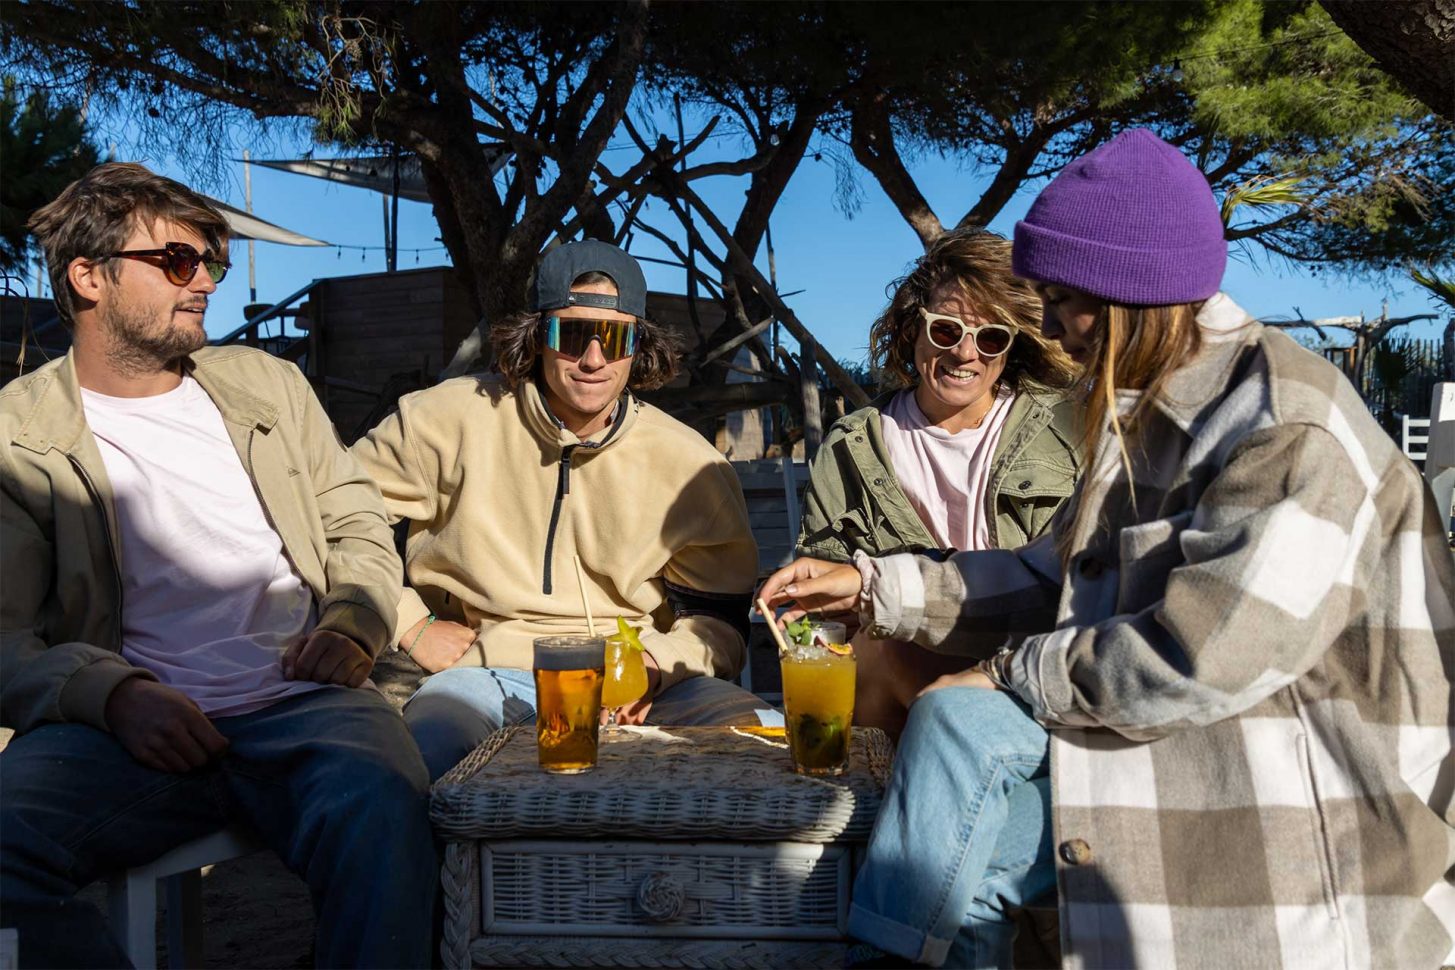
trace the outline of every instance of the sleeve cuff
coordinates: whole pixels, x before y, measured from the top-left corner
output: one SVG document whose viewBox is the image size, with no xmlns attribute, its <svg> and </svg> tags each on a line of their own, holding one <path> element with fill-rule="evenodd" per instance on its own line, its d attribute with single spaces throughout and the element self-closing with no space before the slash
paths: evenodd
<svg viewBox="0 0 1455 970">
<path fill-rule="evenodd" d="M 869 630 L 869 635 L 879 639 L 913 640 L 917 620 L 923 613 L 924 587 L 916 556 L 908 553 L 873 559 L 860 550 L 854 553 L 854 564 L 859 569 L 862 583 L 859 605 L 861 624 Z"/>
<path fill-rule="evenodd" d="M 59 713 L 66 721 L 83 723 L 104 731 L 111 730 L 105 719 L 105 710 L 111 693 L 124 681 L 133 677 L 141 677 L 154 681 L 158 679 L 150 671 L 127 663 L 118 657 L 93 660 L 76 669 L 65 681 L 58 700 Z"/>
<path fill-rule="evenodd" d="M 429 616 L 432 611 L 427 607 L 422 598 L 412 587 L 405 586 L 402 589 L 397 608 L 397 619 L 392 642 L 396 647 L 402 643 L 405 634 L 422 620 Z"/>
<path fill-rule="evenodd" d="M 1010 687 L 1031 709 L 1037 720 L 1043 722 L 1061 722 L 1073 705 L 1073 697 L 1066 668 L 1066 656 L 1079 628 L 1067 627 L 1047 633 L 1028 637 L 1014 653 L 1007 666 L 1007 680 Z"/>
<path fill-rule="evenodd" d="M 356 603 L 340 601 L 327 606 L 315 628 L 343 634 L 356 641 L 372 656 L 376 657 L 387 644 L 390 631 L 385 621 L 378 613 L 366 606 Z"/>
</svg>

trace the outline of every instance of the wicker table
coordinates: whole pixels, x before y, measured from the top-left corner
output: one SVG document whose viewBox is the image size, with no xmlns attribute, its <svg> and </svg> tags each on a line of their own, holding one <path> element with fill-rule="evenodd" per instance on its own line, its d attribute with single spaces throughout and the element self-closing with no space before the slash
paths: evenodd
<svg viewBox="0 0 1455 970">
<path fill-rule="evenodd" d="M 698 728 L 625 728 L 615 741 L 604 737 L 597 770 L 574 776 L 549 775 L 538 768 L 533 728 L 526 726 L 496 733 L 437 783 L 432 794 L 431 820 L 447 844 L 443 873 L 446 911 L 442 949 L 445 967 L 834 967 L 842 965 L 848 904 L 856 851 L 868 839 L 887 779 L 893 749 L 881 731 L 855 728 L 850 772 L 840 778 L 811 778 L 793 774 L 780 729 Z"/>
</svg>

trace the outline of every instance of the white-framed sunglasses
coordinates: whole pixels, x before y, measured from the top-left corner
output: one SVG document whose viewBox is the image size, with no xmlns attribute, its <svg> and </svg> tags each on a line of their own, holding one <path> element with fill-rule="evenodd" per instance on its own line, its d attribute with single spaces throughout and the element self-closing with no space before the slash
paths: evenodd
<svg viewBox="0 0 1455 970">
<path fill-rule="evenodd" d="M 941 350 L 952 350 L 958 346 L 968 332 L 971 336 L 977 355 L 987 359 L 997 357 L 1008 351 L 1016 335 L 1013 328 L 999 323 L 992 323 L 975 326 L 967 325 L 961 318 L 951 315 L 933 313 L 920 306 L 919 311 L 925 322 L 926 334 L 932 345 Z"/>
</svg>

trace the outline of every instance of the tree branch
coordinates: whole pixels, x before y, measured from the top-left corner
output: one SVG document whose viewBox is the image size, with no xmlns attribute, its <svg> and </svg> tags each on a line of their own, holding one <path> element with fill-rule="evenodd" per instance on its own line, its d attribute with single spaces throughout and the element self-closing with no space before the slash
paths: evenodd
<svg viewBox="0 0 1455 970">
<path fill-rule="evenodd" d="M 717 216 L 676 172 L 658 166 L 654 175 L 661 186 L 656 193 L 675 209 L 678 199 L 692 207 L 712 230 L 726 250 L 734 275 L 748 281 L 760 297 L 801 344 L 812 343 L 816 349 L 815 356 L 837 388 L 857 407 L 869 403 L 868 396 L 816 339 L 778 295 Z M 628 118 L 623 120 L 628 132 L 644 152 L 651 151 Z M 684 219 L 684 228 L 694 236 L 694 246 L 706 251 L 692 219 Z"/>
<path fill-rule="evenodd" d="M 944 227 L 922 194 L 900 158 L 889 119 L 885 95 L 881 94 L 860 94 L 852 103 L 850 124 L 850 147 L 855 157 L 864 168 L 871 173 L 926 249 L 944 233 Z"/>
</svg>

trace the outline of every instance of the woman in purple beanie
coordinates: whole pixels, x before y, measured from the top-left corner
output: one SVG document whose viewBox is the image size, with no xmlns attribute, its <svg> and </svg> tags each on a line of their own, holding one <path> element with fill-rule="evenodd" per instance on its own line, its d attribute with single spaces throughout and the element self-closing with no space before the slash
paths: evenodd
<svg viewBox="0 0 1455 970">
<path fill-rule="evenodd" d="M 1130 130 L 1068 166 L 1040 195 L 1016 230 L 1012 265 L 1043 298 L 1043 327 L 1079 364 L 1085 476 L 1047 535 L 1019 549 L 961 553 L 942 563 L 907 554 L 839 565 L 803 558 L 770 577 L 762 594 L 791 620 L 805 611 L 857 608 L 871 633 L 980 662 L 934 683 L 912 706 L 882 810 L 854 888 L 849 932 L 893 956 L 930 965 L 1007 966 L 1013 934 L 1007 912 L 1045 886 L 1056 886 L 1066 966 L 1436 966 L 1455 962 L 1455 761 L 1451 756 L 1455 630 L 1455 573 L 1442 520 L 1421 478 L 1335 367 L 1247 315 L 1217 289 L 1227 260 L 1219 209 L 1202 175 L 1174 148 L 1145 130 Z M 1007 817 L 1008 792 L 1047 781 L 1051 798 L 1045 820 Z M 961 647 L 989 629 L 1021 638 L 1016 649 L 976 658 Z"/>
</svg>

